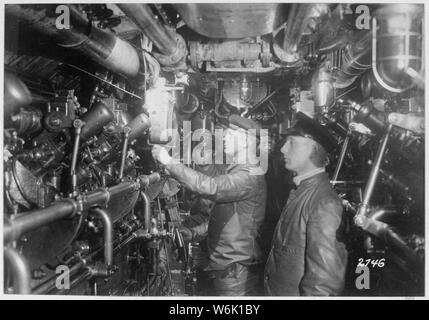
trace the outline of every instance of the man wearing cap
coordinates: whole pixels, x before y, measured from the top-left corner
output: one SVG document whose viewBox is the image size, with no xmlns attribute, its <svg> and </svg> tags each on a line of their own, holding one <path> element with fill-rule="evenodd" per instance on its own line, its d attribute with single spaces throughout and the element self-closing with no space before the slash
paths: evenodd
<svg viewBox="0 0 429 320">
<path fill-rule="evenodd" d="M 239 162 L 235 161 L 228 165 L 214 165 L 212 170 L 202 173 L 191 169 L 177 162 L 169 156 L 167 150 L 160 146 L 154 146 L 152 153 L 154 158 L 165 165 L 170 175 L 180 182 L 184 187 L 209 200 L 214 201 L 214 206 L 211 210 L 209 221 L 207 225 L 207 244 L 209 256 L 209 263 L 206 269 L 213 280 L 214 295 L 231 296 L 256 295 L 260 278 L 258 272 L 262 259 L 262 251 L 258 241 L 259 231 L 265 215 L 266 195 L 266 184 L 264 174 L 252 161 Z M 249 143 L 247 129 L 259 129 L 259 125 L 251 120 L 233 114 L 226 123 L 227 128 L 224 132 L 224 150 L 228 159 L 247 159 Z M 188 230 L 184 229 L 184 237 L 192 238 L 205 231 L 205 227 Z"/>
<path fill-rule="evenodd" d="M 283 210 L 273 236 L 272 247 L 266 265 L 264 275 L 264 286 L 266 295 L 295 296 L 328 296 L 341 294 L 344 286 L 347 261 L 347 252 L 345 246 L 341 241 L 341 227 L 343 209 L 339 198 L 330 185 L 330 181 L 325 171 L 328 152 L 332 152 L 335 147 L 335 141 L 328 131 L 316 121 L 301 113 L 297 113 L 295 125 L 288 133 L 281 151 L 284 157 L 285 167 L 296 174 L 293 179 L 297 188 L 290 193 L 287 203 Z"/>
</svg>

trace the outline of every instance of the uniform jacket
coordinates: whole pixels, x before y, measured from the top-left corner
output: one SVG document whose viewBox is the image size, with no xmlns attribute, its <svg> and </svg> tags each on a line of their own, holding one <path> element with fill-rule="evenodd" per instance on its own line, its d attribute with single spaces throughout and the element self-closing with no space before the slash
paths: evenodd
<svg viewBox="0 0 429 320">
<path fill-rule="evenodd" d="M 263 173 L 257 174 L 254 166 L 246 165 L 214 166 L 221 169 L 214 170 L 208 175 L 191 169 L 181 164 L 172 164 L 166 167 L 171 175 L 176 179 L 186 188 L 216 203 L 211 212 L 208 224 L 207 237 L 210 264 L 207 270 L 223 270 L 233 263 L 238 262 L 245 265 L 251 265 L 261 262 L 262 256 L 261 246 L 258 242 L 259 230 L 264 218 L 266 201 L 266 183 Z"/>
<path fill-rule="evenodd" d="M 340 240 L 341 236 L 342 206 L 338 196 L 331 187 L 326 173 L 320 173 L 301 182 L 296 190 L 292 191 L 281 215 L 274 234 L 271 251 L 268 258 L 264 274 L 264 283 L 266 294 L 270 295 L 293 296 L 305 295 L 316 296 L 338 295 L 342 292 L 344 285 L 347 260 L 347 252 L 344 244 Z"/>
</svg>

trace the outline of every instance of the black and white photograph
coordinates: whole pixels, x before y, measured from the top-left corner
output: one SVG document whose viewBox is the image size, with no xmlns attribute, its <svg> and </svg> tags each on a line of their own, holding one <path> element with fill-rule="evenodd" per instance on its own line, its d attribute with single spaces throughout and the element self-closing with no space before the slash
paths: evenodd
<svg viewBox="0 0 429 320">
<path fill-rule="evenodd" d="M 2 173 L 2 261 L 0 271 L 2 297 L 17 299 L 40 297 L 62 299 L 99 297 L 145 299 L 239 299 L 308 299 L 425 298 L 428 292 L 425 247 L 427 192 L 425 188 L 425 30 L 427 2 L 383 2 L 191 2 L 40 2 L 8 1 L 1 5 L 0 48 L 1 73 Z M 217 314 L 258 315 L 258 303 L 243 305 L 218 304 L 210 310 L 182 306 L 173 302 L 169 314 L 206 318 Z"/>
</svg>

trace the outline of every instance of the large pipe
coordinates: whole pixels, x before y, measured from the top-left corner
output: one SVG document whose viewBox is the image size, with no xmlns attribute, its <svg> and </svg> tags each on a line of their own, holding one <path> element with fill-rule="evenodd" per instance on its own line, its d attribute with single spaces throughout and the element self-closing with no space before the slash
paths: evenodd
<svg viewBox="0 0 429 320">
<path fill-rule="evenodd" d="M 163 59 L 159 61 L 163 64 L 174 64 L 183 58 L 186 54 L 186 46 L 181 37 L 173 31 L 168 29 L 160 22 L 156 19 L 148 4 L 138 3 L 122 3 L 117 5 L 154 44 L 162 55 L 168 57 L 168 59 Z"/>
<path fill-rule="evenodd" d="M 111 218 L 108 213 L 104 210 L 98 207 L 96 207 L 91 209 L 91 213 L 92 213 L 98 216 L 101 220 L 103 225 L 104 235 L 104 261 L 107 266 L 111 266 L 113 263 L 113 222 Z"/>
<path fill-rule="evenodd" d="M 77 198 L 64 199 L 56 202 L 50 206 L 45 208 L 31 211 L 24 214 L 19 214 L 12 222 L 4 224 L 4 242 L 7 243 L 15 240 L 27 232 L 61 219 L 73 216 L 76 212 L 88 210 L 90 207 L 98 205 L 102 206 L 106 204 L 110 198 L 116 195 L 135 191 L 147 186 L 152 183 L 160 179 L 158 172 L 150 175 L 144 175 L 139 177 L 133 181 L 126 181 L 109 188 L 95 190 L 86 194 L 82 194 Z"/>
<path fill-rule="evenodd" d="M 4 250 L 4 254 L 5 262 L 9 267 L 13 275 L 13 289 L 15 294 L 31 294 L 31 273 L 30 268 L 25 258 L 14 249 L 10 247 L 6 247 Z"/>
<path fill-rule="evenodd" d="M 40 33 L 52 38 L 59 46 L 74 49 L 89 57 L 101 65 L 115 72 L 121 73 L 126 76 L 133 77 L 138 74 L 140 66 L 139 56 L 136 50 L 127 42 L 121 39 L 112 33 L 95 27 L 85 18 L 80 13 L 73 5 L 64 6 L 70 14 L 70 27 L 58 28 L 57 21 L 61 13 L 56 13 L 57 5 L 32 5 L 10 4 L 5 6 L 6 14 L 24 22 L 32 28 L 36 30 Z"/>
<path fill-rule="evenodd" d="M 273 46 L 274 51 L 278 58 L 283 61 L 289 63 L 296 63 L 299 59 L 299 48 L 301 41 L 306 29 L 315 29 L 316 25 L 313 24 L 328 14 L 329 9 L 326 4 L 311 4 L 307 3 L 305 4 L 293 4 L 289 13 L 286 28 L 282 38 L 278 37 Z"/>
<path fill-rule="evenodd" d="M 155 18 L 148 4 L 136 3 L 122 3 L 117 5 L 137 26 L 149 38 L 162 54 L 167 55 L 171 55 L 175 52 L 176 46 L 176 41 L 175 34 L 167 29 L 157 20 Z"/>
<path fill-rule="evenodd" d="M 290 12 L 288 17 L 287 26 L 284 36 L 283 45 L 283 49 L 286 53 L 291 54 L 296 53 L 298 46 L 301 41 L 304 30 L 307 26 L 308 22 L 308 16 L 312 6 L 309 4 L 293 4 Z"/>
</svg>

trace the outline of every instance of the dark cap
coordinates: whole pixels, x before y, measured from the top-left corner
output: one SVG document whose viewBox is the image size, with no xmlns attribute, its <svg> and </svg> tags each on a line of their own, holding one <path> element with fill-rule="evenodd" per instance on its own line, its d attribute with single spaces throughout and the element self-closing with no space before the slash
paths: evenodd
<svg viewBox="0 0 429 320">
<path fill-rule="evenodd" d="M 321 145 L 328 153 L 332 153 L 336 147 L 337 143 L 333 136 L 329 132 L 326 128 L 321 125 L 315 120 L 309 117 L 302 112 L 298 112 L 295 117 L 295 123 L 292 128 L 288 129 L 286 133 L 287 136 L 300 136 L 309 138 L 315 141 Z"/>
</svg>

